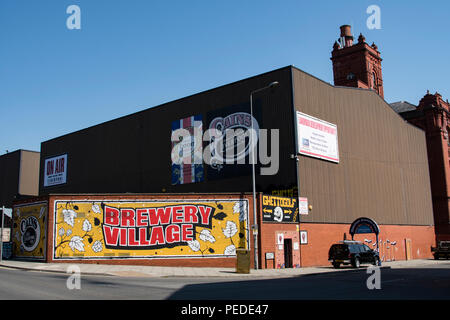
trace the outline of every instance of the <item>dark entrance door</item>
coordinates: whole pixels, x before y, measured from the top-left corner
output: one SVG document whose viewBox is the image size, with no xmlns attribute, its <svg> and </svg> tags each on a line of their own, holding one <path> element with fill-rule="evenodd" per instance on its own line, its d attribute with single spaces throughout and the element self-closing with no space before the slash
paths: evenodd
<svg viewBox="0 0 450 320">
<path fill-rule="evenodd" d="M 284 252 L 285 268 L 292 268 L 293 266 L 292 247 L 292 239 L 284 239 Z"/>
</svg>

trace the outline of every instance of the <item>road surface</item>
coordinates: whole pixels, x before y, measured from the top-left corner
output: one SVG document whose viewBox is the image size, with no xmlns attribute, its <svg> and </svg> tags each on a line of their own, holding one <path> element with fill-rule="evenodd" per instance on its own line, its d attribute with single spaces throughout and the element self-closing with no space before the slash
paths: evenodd
<svg viewBox="0 0 450 320">
<path fill-rule="evenodd" d="M 105 300 L 129 299 L 136 300 L 234 300 L 331 300 L 342 299 L 349 300 L 362 299 L 401 300 L 418 299 L 423 300 L 450 299 L 450 261 L 443 261 L 438 264 L 426 268 L 380 269 L 380 289 L 368 290 L 367 281 L 370 276 L 364 267 L 356 271 L 327 273 L 286 278 L 252 280 L 237 278 L 225 278 L 149 277 L 125 277 L 80 275 L 80 289 L 69 290 L 67 286 L 68 274 L 28 271 L 0 268 L 0 299 L 26 300 L 31 299 L 58 300 L 62 299 Z"/>
</svg>

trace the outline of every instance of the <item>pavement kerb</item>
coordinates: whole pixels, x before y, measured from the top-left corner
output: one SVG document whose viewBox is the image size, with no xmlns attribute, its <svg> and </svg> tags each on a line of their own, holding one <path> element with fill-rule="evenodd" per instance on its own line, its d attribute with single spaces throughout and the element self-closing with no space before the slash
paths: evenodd
<svg viewBox="0 0 450 320">
<path fill-rule="evenodd" d="M 235 278 L 251 278 L 253 279 L 258 278 L 262 279 L 273 278 L 287 278 L 303 276 L 312 276 L 331 273 L 344 272 L 366 272 L 367 269 L 365 265 L 357 269 L 350 268 L 346 269 L 322 269 L 325 267 L 309 268 L 302 269 L 297 272 L 291 273 L 283 272 L 277 273 L 276 270 L 271 269 L 270 274 L 264 274 L 262 270 L 251 270 L 251 272 L 247 274 L 243 274 L 230 271 L 218 271 L 207 274 L 203 274 L 197 270 L 193 273 L 187 273 L 181 274 L 171 271 L 157 274 L 152 272 L 134 272 L 139 273 L 144 277 L 153 277 L 157 278 L 174 277 L 217 278 L 226 278 L 230 279 Z M 55 273 L 68 274 L 67 270 L 40 268 L 35 266 L 31 267 L 12 265 L 1 263 L 0 267 L 20 270 Z M 110 270 L 106 271 L 93 272 L 85 271 L 80 268 L 81 275 L 101 276 L 122 277 L 129 277 L 129 276 L 122 275 L 127 272 L 118 270 L 114 271 Z M 391 269 L 391 266 L 381 266 L 380 269 Z M 140 275 L 135 275 L 135 277 L 140 277 Z M 314 270 L 314 269 L 322 268 L 319 270 Z"/>
<path fill-rule="evenodd" d="M 53 273 L 57 273 L 68 274 L 67 271 L 54 269 L 45 269 L 35 268 L 25 267 L 6 265 L 2 263 L 3 264 L 0 264 L 0 267 L 12 269 L 22 270 L 27 271 L 42 272 Z M 104 272 L 81 272 L 82 275 L 95 275 L 110 276 L 114 276 L 114 275 Z"/>
</svg>

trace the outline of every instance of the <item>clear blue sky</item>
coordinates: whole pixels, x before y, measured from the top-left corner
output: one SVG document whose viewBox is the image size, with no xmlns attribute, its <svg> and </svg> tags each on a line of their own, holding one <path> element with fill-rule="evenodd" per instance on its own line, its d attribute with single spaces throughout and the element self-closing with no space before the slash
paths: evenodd
<svg viewBox="0 0 450 320">
<path fill-rule="evenodd" d="M 329 83 L 333 82 L 330 57 L 333 43 L 339 37 L 339 25 L 351 23 L 355 39 L 361 31 L 369 43 L 375 42 L 382 54 L 385 98 L 388 103 L 403 100 L 417 104 L 426 91 L 440 92 L 445 99 L 450 99 L 449 77 L 450 73 L 450 1 L 434 1 L 349 0 L 343 1 L 190 0 L 170 1 L 140 0 L 0 0 L 0 154 L 18 149 L 39 150 L 41 142 L 106 121 L 186 96 L 288 65 L 293 65 Z M 81 9 L 81 30 L 69 30 L 66 26 L 67 6 L 77 4 Z M 368 5 L 377 4 L 381 9 L 381 30 L 369 30 L 366 25 Z"/>
</svg>

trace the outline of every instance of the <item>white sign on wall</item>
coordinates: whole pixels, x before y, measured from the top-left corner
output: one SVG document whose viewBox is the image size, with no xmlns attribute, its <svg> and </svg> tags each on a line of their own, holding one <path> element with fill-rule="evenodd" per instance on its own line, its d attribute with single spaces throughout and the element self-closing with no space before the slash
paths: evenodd
<svg viewBox="0 0 450 320">
<path fill-rule="evenodd" d="M 60 156 L 49 158 L 45 160 L 44 173 L 44 187 L 52 186 L 67 183 L 67 154 L 65 154 Z"/>
<path fill-rule="evenodd" d="M 339 163 L 338 139 L 337 130 L 337 126 L 327 122 L 297 111 L 297 123 L 298 153 L 305 155 Z"/>
<path fill-rule="evenodd" d="M 284 234 L 280 233 L 278 234 L 277 235 L 277 244 L 279 245 L 283 245 L 284 243 Z"/>
<path fill-rule="evenodd" d="M 10 239 L 11 229 L 9 228 L 1 228 L 2 230 L 2 240 L 3 242 L 7 242 L 11 241 Z"/>
<path fill-rule="evenodd" d="M 308 236 L 307 231 L 300 231 L 300 243 L 303 244 L 308 244 Z"/>
<path fill-rule="evenodd" d="M 299 200 L 299 214 L 302 215 L 308 215 L 308 199 L 304 197 L 300 197 Z"/>
</svg>

